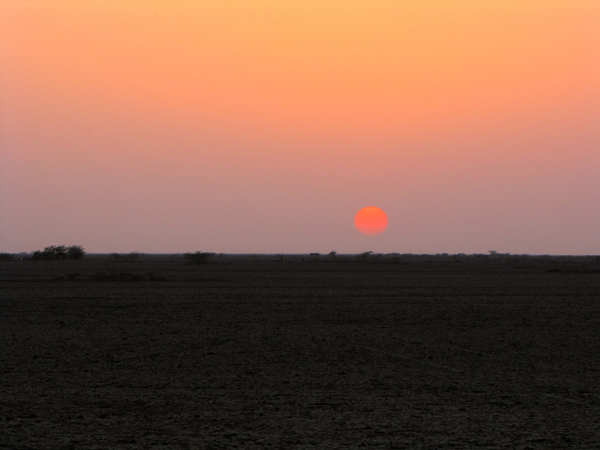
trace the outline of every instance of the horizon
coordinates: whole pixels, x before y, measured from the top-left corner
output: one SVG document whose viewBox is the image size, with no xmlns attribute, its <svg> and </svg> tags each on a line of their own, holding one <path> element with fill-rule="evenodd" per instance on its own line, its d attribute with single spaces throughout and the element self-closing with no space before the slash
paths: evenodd
<svg viewBox="0 0 600 450">
<path fill-rule="evenodd" d="M 8 253 L 43 247 L 53 242 L 83 242 L 90 253 L 127 253 L 145 248 L 148 253 L 184 252 L 191 247 L 230 254 L 295 254 L 310 246 L 313 252 L 429 254 L 484 254 L 495 248 L 498 253 L 584 256 L 600 253 L 600 1 L 437 0 L 337 0 L 290 2 L 263 0 L 221 2 L 151 1 L 4 0 L 0 5 L 0 249 Z M 366 237 L 355 228 L 355 214 L 369 205 L 383 209 L 389 221 L 384 232 Z"/>
<path fill-rule="evenodd" d="M 138 251 L 128 252 L 88 252 L 84 250 L 84 256 L 81 258 L 99 256 L 131 256 L 142 257 L 147 256 L 151 257 L 158 256 L 183 256 L 196 253 L 205 253 L 216 257 L 223 256 L 227 257 L 232 256 L 288 256 L 339 257 L 367 255 L 380 256 L 403 256 L 407 257 L 411 256 L 418 257 L 479 257 L 483 256 L 492 257 L 531 257 L 536 258 L 540 257 L 563 258 L 600 258 L 600 254 L 580 254 L 576 255 L 568 254 L 550 254 L 504 253 L 493 251 L 482 253 L 411 253 L 389 252 L 379 252 L 367 251 L 351 253 L 344 253 L 333 251 L 320 253 L 318 252 L 306 252 L 286 253 L 282 252 L 264 253 L 234 253 L 193 251 L 187 252 L 177 252 L 173 253 L 167 252 L 162 253 L 142 252 Z M 0 252 L 0 254 L 25 255 L 33 255 L 37 250 L 28 252 L 27 251 L 15 252 Z"/>
</svg>

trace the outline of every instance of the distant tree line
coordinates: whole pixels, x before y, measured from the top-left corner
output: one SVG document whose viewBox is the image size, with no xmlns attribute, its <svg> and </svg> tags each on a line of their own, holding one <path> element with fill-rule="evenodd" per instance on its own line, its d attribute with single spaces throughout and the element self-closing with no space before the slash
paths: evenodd
<svg viewBox="0 0 600 450">
<path fill-rule="evenodd" d="M 143 253 L 137 252 L 134 251 L 127 254 L 117 253 L 111 253 L 110 256 L 113 259 L 127 259 L 136 260 L 140 257 L 144 255 Z"/>
<path fill-rule="evenodd" d="M 63 245 L 59 246 L 51 246 L 45 247 L 43 251 L 38 250 L 33 252 L 32 259 L 35 260 L 65 260 L 69 259 L 74 260 L 81 259 L 86 253 L 82 246 L 76 245 L 66 246 Z"/>
</svg>

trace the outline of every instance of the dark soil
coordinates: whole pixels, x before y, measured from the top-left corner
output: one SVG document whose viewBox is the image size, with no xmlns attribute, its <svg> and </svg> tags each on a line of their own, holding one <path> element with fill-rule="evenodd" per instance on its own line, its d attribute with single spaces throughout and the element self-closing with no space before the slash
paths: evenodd
<svg viewBox="0 0 600 450">
<path fill-rule="evenodd" d="M 394 255 L 261 257 L 215 255 L 207 264 L 187 265 L 182 257 L 148 257 L 135 260 L 87 258 L 79 261 L 0 261 L 0 447 L 15 449 L 319 448 L 446 449 L 600 449 L 600 261 L 593 257 L 429 256 Z"/>
</svg>

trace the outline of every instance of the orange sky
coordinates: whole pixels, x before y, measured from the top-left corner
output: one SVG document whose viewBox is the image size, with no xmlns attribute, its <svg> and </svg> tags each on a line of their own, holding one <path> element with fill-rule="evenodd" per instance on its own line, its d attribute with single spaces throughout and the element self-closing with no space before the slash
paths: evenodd
<svg viewBox="0 0 600 450">
<path fill-rule="evenodd" d="M 457 253 L 486 252 L 600 254 L 600 1 L 421 0 L 215 1 L 0 0 L 0 251 L 29 251 L 53 244 L 80 244 L 90 251 L 176 252 L 202 250 L 222 252 L 344 252 Z M 369 204 L 384 208 L 389 218 L 389 228 L 380 236 L 364 237 L 354 229 L 354 214 Z"/>
</svg>

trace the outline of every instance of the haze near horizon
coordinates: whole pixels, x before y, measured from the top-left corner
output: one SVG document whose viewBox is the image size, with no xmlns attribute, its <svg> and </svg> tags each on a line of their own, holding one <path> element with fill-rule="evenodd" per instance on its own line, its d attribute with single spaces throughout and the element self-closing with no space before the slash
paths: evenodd
<svg viewBox="0 0 600 450">
<path fill-rule="evenodd" d="M 338 0 L 287 2 L 267 0 L 235 1 L 147 1 L 0 0 L 0 252 L 32 251 L 50 245 L 79 244 L 92 253 L 128 252 L 175 253 L 199 250 L 228 253 L 390 252 L 429 253 L 600 254 L 600 2 L 543 0 L 438 1 Z M 354 226 L 355 213 L 368 205 L 382 208 L 390 219 L 386 231 L 376 236 L 361 235 Z"/>
</svg>

